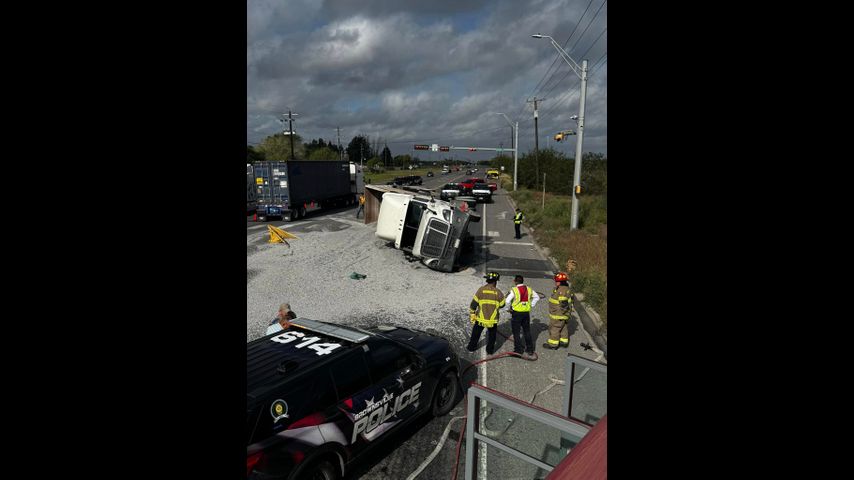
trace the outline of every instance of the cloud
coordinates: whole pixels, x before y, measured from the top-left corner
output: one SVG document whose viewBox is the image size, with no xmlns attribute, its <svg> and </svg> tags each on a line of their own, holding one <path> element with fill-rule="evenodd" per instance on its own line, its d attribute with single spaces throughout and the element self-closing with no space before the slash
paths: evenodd
<svg viewBox="0 0 854 480">
<path fill-rule="evenodd" d="M 550 90 L 549 98 L 540 105 L 540 133 L 566 123 L 577 110 L 578 95 L 564 95 L 579 83 L 573 73 L 557 84 L 567 69 L 546 39 L 532 39 L 531 33 L 550 34 L 562 45 L 575 28 L 569 47 L 579 38 L 576 56 L 586 50 L 607 25 L 607 4 L 584 35 L 580 36 L 601 2 L 595 0 L 584 18 L 580 18 L 589 2 L 583 0 L 459 1 L 402 1 L 380 0 L 354 2 L 294 0 L 289 2 L 249 0 L 247 51 L 247 132 L 251 140 L 280 130 L 276 117 L 289 107 L 300 114 L 294 128 L 305 138 L 332 138 L 338 125 L 342 130 L 342 143 L 361 133 L 384 137 L 395 155 L 412 152 L 408 140 L 452 140 L 483 146 L 509 141 L 507 122 L 491 112 L 503 112 L 520 123 L 520 149 L 533 148 L 532 106 L 526 102 L 534 92 L 539 96 Z M 607 64 L 589 79 L 585 150 L 607 152 Z M 590 48 L 588 56 L 592 65 L 607 49 L 607 35 Z M 553 62 L 559 68 L 557 77 L 548 71 Z"/>
</svg>

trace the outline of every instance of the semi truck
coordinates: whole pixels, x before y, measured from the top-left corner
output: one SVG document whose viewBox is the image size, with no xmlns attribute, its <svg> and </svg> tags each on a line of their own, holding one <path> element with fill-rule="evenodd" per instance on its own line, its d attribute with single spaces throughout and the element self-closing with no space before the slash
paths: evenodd
<svg viewBox="0 0 854 480">
<path fill-rule="evenodd" d="M 476 223 L 480 221 L 480 216 L 472 212 L 460 203 L 437 200 L 428 195 L 388 192 L 383 194 L 378 217 L 376 235 L 380 238 L 394 243 L 394 247 L 418 259 L 427 267 L 437 271 L 448 272 L 455 271 L 461 252 L 471 246 L 472 239 L 468 232 L 468 226 L 470 222 Z"/>
<path fill-rule="evenodd" d="M 277 218 L 287 221 L 303 218 L 309 213 L 318 209 L 354 205 L 357 201 L 356 190 L 358 186 L 357 179 L 351 173 L 351 168 L 347 161 L 289 161 L 287 162 L 259 162 L 254 165 L 257 197 L 257 217 L 259 221 L 266 221 L 271 218 Z"/>
</svg>

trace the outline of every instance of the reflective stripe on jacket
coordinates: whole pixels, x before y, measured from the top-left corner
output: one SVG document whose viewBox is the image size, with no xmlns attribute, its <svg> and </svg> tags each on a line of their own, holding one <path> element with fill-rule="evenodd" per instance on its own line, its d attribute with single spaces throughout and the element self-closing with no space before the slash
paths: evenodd
<svg viewBox="0 0 854 480">
<path fill-rule="evenodd" d="M 505 301 L 504 296 L 500 290 L 488 284 L 479 288 L 475 294 L 471 305 L 470 306 L 471 313 L 477 313 L 476 321 L 484 327 L 490 328 L 496 325 L 499 315 L 499 309 L 505 305 Z"/>
<path fill-rule="evenodd" d="M 529 312 L 531 309 L 531 291 L 529 287 L 522 285 L 525 290 L 524 300 L 523 301 L 520 289 L 518 286 L 512 288 L 514 296 L 511 306 L 512 310 L 519 312 Z"/>
<path fill-rule="evenodd" d="M 554 289 L 549 299 L 549 318 L 553 320 L 568 320 L 571 311 L 572 305 L 571 293 L 569 287 L 564 285 L 561 285 Z"/>
<path fill-rule="evenodd" d="M 523 215 L 521 212 L 519 212 L 515 214 L 514 219 L 514 223 L 517 224 L 521 224 L 522 219 Z"/>
</svg>

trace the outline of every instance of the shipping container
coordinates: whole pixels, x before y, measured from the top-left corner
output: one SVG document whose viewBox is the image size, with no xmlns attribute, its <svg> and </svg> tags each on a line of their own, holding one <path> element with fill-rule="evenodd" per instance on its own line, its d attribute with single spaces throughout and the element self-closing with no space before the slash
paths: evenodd
<svg viewBox="0 0 854 480">
<path fill-rule="evenodd" d="M 348 162 L 334 161 L 290 161 L 286 162 L 260 162 L 253 165 L 256 183 L 258 219 L 262 221 L 272 217 L 277 217 L 288 221 L 302 218 L 308 213 L 317 209 L 351 205 L 356 204 L 356 197 L 352 191 L 350 169 Z"/>
</svg>

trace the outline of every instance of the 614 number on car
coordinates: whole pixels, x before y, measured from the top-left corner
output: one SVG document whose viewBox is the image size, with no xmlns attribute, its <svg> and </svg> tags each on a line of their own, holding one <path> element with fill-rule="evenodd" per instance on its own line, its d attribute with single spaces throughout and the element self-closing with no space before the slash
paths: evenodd
<svg viewBox="0 0 854 480">
<path fill-rule="evenodd" d="M 315 351 L 317 355 L 325 355 L 330 353 L 341 346 L 341 344 L 335 343 L 314 343 L 323 340 L 319 337 L 309 337 L 311 338 L 306 338 L 300 343 L 293 346 L 297 348 L 309 347 L 308 348 Z M 295 331 L 290 331 L 271 338 L 272 341 L 283 344 L 287 344 L 306 336 L 303 333 Z"/>
</svg>

